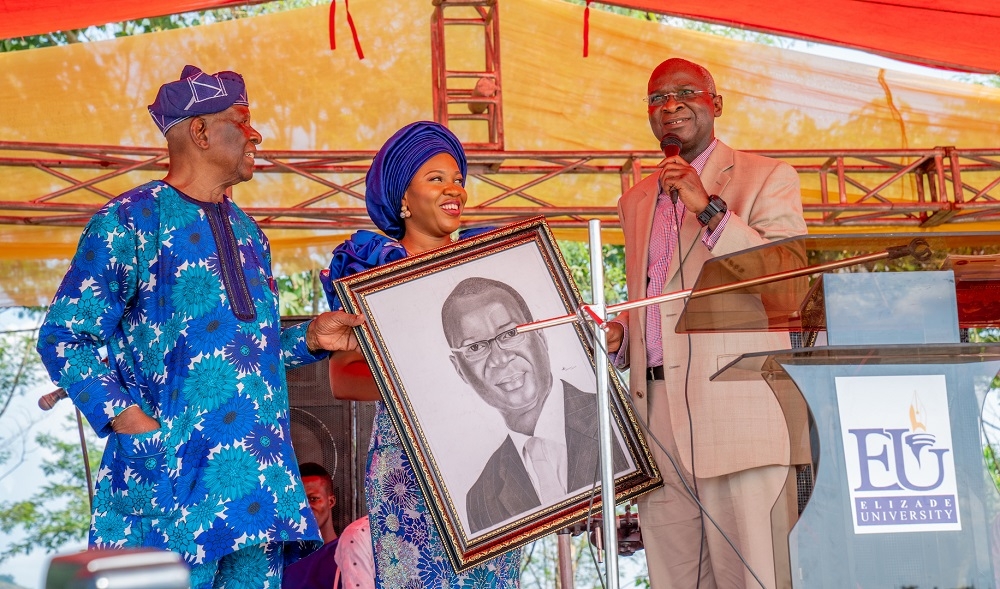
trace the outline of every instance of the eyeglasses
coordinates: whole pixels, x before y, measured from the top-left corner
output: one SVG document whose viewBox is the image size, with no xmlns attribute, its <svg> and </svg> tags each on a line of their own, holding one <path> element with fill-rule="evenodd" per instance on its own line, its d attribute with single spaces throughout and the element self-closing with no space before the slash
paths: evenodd
<svg viewBox="0 0 1000 589">
<path fill-rule="evenodd" d="M 491 343 L 495 343 L 500 349 L 509 350 L 522 344 L 526 337 L 525 333 L 518 332 L 516 328 L 512 328 L 499 334 L 492 338 L 475 342 L 456 348 L 451 348 L 452 352 L 459 353 L 468 361 L 476 361 L 484 359 L 489 355 L 491 348 Z"/>
<path fill-rule="evenodd" d="M 691 90 L 686 89 L 673 92 L 652 94 L 643 99 L 650 107 L 655 107 L 665 104 L 671 97 L 677 102 L 685 103 L 701 95 L 706 94 L 714 98 L 717 95 L 706 90 Z"/>
</svg>

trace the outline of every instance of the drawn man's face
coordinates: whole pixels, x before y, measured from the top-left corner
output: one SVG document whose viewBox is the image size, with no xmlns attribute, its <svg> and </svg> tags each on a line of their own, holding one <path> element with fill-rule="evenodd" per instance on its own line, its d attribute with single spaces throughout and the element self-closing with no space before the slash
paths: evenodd
<svg viewBox="0 0 1000 589">
<path fill-rule="evenodd" d="M 544 403 L 550 391 L 552 380 L 549 355 L 544 337 L 539 331 L 511 335 L 510 330 L 528 321 L 516 301 L 506 291 L 491 289 L 482 293 L 464 297 L 458 300 L 455 309 L 459 314 L 458 320 L 446 323 L 447 337 L 454 350 L 450 358 L 453 365 L 463 380 L 470 385 L 485 402 L 494 407 L 508 420 L 532 411 Z"/>
</svg>

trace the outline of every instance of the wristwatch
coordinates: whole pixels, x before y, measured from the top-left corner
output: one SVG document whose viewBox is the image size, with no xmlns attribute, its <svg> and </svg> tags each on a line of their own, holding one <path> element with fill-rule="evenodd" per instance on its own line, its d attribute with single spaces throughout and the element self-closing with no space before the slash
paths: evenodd
<svg viewBox="0 0 1000 589">
<path fill-rule="evenodd" d="M 713 217 L 720 213 L 725 213 L 728 209 L 726 202 L 717 195 L 711 195 L 707 207 L 697 215 L 697 219 L 702 226 L 707 226 Z"/>
</svg>

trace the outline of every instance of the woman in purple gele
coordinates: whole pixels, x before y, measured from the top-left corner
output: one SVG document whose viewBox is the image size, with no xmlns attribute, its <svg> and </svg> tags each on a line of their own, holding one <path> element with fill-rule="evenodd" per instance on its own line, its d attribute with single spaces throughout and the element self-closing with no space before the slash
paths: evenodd
<svg viewBox="0 0 1000 589">
<path fill-rule="evenodd" d="M 512 589 L 519 586 L 520 550 L 512 550 L 457 575 L 452 567 L 400 439 L 391 422 L 369 368 L 360 352 L 344 352 L 330 356 L 330 383 L 335 398 L 378 402 L 367 464 L 366 493 L 375 558 L 376 586 L 382 589 L 439 587 Z M 465 187 L 467 164 L 462 145 L 452 132 L 440 124 L 422 121 L 409 124 L 395 133 L 379 150 L 366 177 L 366 205 L 370 218 L 385 235 L 361 230 L 334 250 L 330 267 L 320 275 L 332 309 L 340 309 L 342 305 L 333 291 L 333 281 L 393 261 L 448 245 L 459 226 L 467 198 Z"/>
</svg>

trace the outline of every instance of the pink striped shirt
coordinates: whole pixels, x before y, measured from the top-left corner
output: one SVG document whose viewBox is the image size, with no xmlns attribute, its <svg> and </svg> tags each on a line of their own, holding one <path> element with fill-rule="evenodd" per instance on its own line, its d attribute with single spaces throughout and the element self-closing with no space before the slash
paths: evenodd
<svg viewBox="0 0 1000 589">
<path fill-rule="evenodd" d="M 657 203 L 654 211 L 648 253 L 647 297 L 657 296 L 662 293 L 671 261 L 676 252 L 679 229 L 678 222 L 682 223 L 687 208 L 679 198 L 675 205 L 661 187 L 657 199 Z M 646 317 L 647 367 L 662 366 L 663 360 L 660 309 L 656 305 L 645 307 Z M 706 230 L 702 237 L 703 244 L 711 250 L 717 242 L 731 214 L 728 210 L 714 232 Z M 718 142 L 716 138 L 709 146 L 690 163 L 700 176 L 708 160 Z M 622 347 L 615 356 L 615 363 L 620 366 L 624 364 L 628 339 L 628 325 L 620 321 L 624 328 Z M 689 288 L 694 285 L 684 285 Z"/>
</svg>

